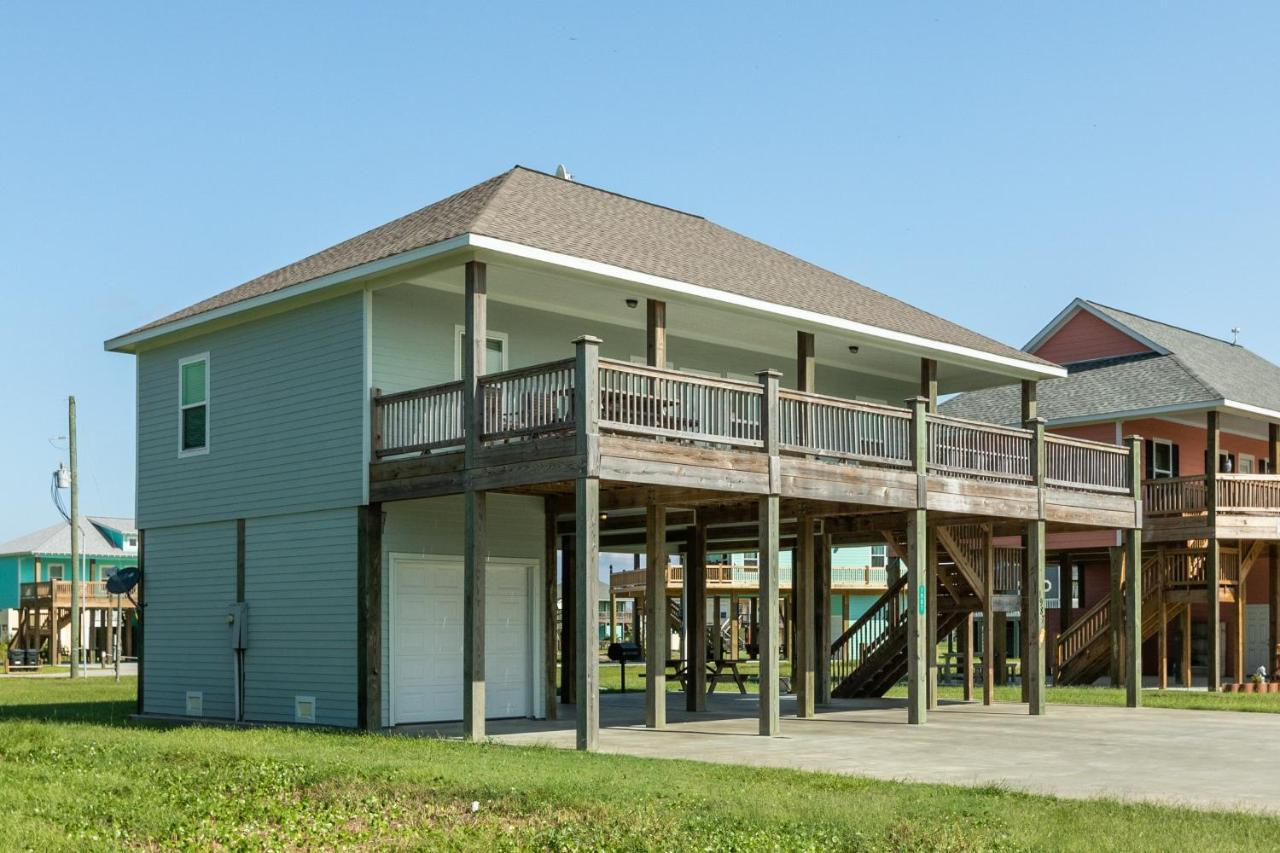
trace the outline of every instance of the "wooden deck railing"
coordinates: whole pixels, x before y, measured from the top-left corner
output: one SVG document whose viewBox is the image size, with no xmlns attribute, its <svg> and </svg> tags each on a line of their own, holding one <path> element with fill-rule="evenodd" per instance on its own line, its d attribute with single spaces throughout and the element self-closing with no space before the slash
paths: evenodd
<svg viewBox="0 0 1280 853">
<path fill-rule="evenodd" d="M 599 382 L 600 413 L 599 424 L 601 430 L 680 439 L 741 447 L 762 447 L 761 416 L 762 387 L 758 384 L 704 377 L 601 358 Z"/>
<path fill-rule="evenodd" d="M 1217 479 L 1217 505 L 1219 510 L 1227 510 L 1233 512 L 1247 512 L 1280 514 L 1280 476 L 1274 475 L 1239 474 L 1218 474 Z"/>
<path fill-rule="evenodd" d="M 1033 435 L 1029 430 L 1005 427 L 931 414 L 928 418 L 928 470 L 963 478 L 1031 483 L 1033 479 L 1032 461 Z"/>
<path fill-rule="evenodd" d="M 1030 485 L 1036 484 L 1037 432 L 913 411 L 909 409 L 780 389 L 772 417 L 779 451 L 878 467 L 915 469 L 913 417 L 923 418 L 926 464 L 918 469 L 953 477 Z M 764 449 L 766 392 L 761 384 L 708 377 L 599 358 L 596 372 L 599 432 L 658 438 L 704 446 L 753 450 Z M 517 442 L 574 430 L 577 420 L 574 385 L 584 366 L 574 358 L 487 375 L 480 379 L 481 444 Z M 462 381 L 374 397 L 373 404 L 373 455 L 375 459 L 459 448 L 466 442 Z M 1055 487 L 1120 494 L 1128 492 L 1129 448 L 1058 436 L 1044 436 L 1044 483 Z M 1280 501 L 1280 489 L 1264 492 L 1260 484 L 1241 481 L 1240 492 Z"/>
<path fill-rule="evenodd" d="M 1144 513 L 1149 516 L 1205 512 L 1206 508 L 1206 481 L 1204 476 L 1186 476 L 1180 477 L 1147 480 L 1143 482 L 1144 505 Z"/>
<path fill-rule="evenodd" d="M 907 468 L 911 466 L 911 413 L 905 409 L 782 389 L 779 393 L 780 415 L 780 446 L 781 450 L 852 460 L 869 464 Z"/>
<path fill-rule="evenodd" d="M 463 382 L 457 381 L 431 387 L 375 396 L 373 425 L 375 458 L 461 446 L 465 439 L 463 424 Z"/>
<path fill-rule="evenodd" d="M 20 599 L 27 602 L 48 599 L 52 596 L 55 601 L 69 603 L 71 595 L 71 580 L 53 580 L 20 583 Z M 107 600 L 114 602 L 115 596 L 107 591 L 105 581 L 82 581 L 81 586 L 82 602 Z"/>
<path fill-rule="evenodd" d="M 1217 511 L 1239 513 L 1280 514 L 1280 475 L 1240 474 L 1218 474 L 1214 480 Z M 1208 504 L 1208 480 L 1202 475 L 1145 480 L 1143 484 L 1145 514 L 1153 516 L 1206 513 Z"/>
<path fill-rule="evenodd" d="M 1204 549 L 1168 548 L 1162 550 L 1163 558 L 1163 577 L 1167 585 L 1178 587 L 1201 587 L 1206 581 L 1206 555 Z M 1240 556 L 1237 549 L 1224 547 L 1219 550 L 1219 561 L 1220 583 L 1235 584 L 1239 581 Z"/>
<path fill-rule="evenodd" d="M 1060 435 L 1050 434 L 1045 436 L 1046 466 L 1046 484 L 1062 488 L 1124 494 L 1129 494 L 1132 488 L 1129 471 L 1129 455 L 1126 446 L 1111 445 Z"/>
<path fill-rule="evenodd" d="M 572 429 L 574 422 L 574 358 L 486 375 L 478 379 L 483 403 L 482 441 L 535 437 L 548 433 Z"/>
</svg>

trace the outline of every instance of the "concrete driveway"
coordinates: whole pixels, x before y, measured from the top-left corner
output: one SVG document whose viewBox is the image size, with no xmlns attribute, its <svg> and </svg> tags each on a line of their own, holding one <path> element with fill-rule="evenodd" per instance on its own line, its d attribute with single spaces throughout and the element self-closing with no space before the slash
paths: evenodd
<svg viewBox="0 0 1280 853">
<path fill-rule="evenodd" d="M 836 700 L 810 721 L 790 717 L 792 701 L 784 697 L 781 737 L 765 739 L 756 735 L 756 697 L 720 694 L 708 696 L 707 713 L 685 713 L 683 694 L 668 694 L 668 727 L 661 732 L 644 728 L 643 693 L 602 696 L 601 752 L 843 773 L 887 779 L 974 785 L 999 785 L 1031 792 L 1078 798 L 1103 797 L 1280 814 L 1280 715 L 1245 713 L 1050 705 L 1046 717 L 1028 717 L 1025 705 L 948 703 L 930 713 L 927 726 L 908 727 L 902 700 Z M 574 748 L 573 707 L 562 705 L 559 721 L 490 721 L 489 734 L 497 742 Z M 401 727 L 400 732 L 458 736 L 459 725 Z"/>
</svg>

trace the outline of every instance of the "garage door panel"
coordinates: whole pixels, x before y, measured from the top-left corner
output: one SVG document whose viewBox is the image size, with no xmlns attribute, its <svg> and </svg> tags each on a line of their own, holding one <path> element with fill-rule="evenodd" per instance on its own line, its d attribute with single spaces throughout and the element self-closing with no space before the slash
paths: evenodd
<svg viewBox="0 0 1280 853">
<path fill-rule="evenodd" d="M 394 721 L 399 723 L 456 720 L 462 716 L 463 659 L 463 573 L 461 559 L 445 561 L 398 559 L 393 561 L 395 598 L 392 611 L 395 650 L 392 688 Z M 486 717 L 528 716 L 531 711 L 532 666 L 530 650 L 529 567 L 521 565 L 489 564 L 486 580 Z"/>
</svg>

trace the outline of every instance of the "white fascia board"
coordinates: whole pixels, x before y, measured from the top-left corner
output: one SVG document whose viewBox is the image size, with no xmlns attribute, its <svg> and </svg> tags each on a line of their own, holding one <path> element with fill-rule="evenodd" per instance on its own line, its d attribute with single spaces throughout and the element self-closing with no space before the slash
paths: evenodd
<svg viewBox="0 0 1280 853">
<path fill-rule="evenodd" d="M 1197 411 L 1207 411 L 1220 407 L 1224 400 L 1209 400 L 1198 402 L 1166 405 L 1129 410 L 1120 410 L 1086 415 L 1052 418 L 1047 421 L 1049 426 L 1069 426 L 1111 421 L 1126 420 Z"/>
<path fill-rule="evenodd" d="M 1253 419 L 1259 419 L 1280 423 L 1280 412 L 1226 399 L 1219 399 L 1190 403 L 1176 404 L 1087 415 L 1049 419 L 1049 426 L 1065 426 L 1121 420 L 1129 420 L 1141 418 L 1200 411 L 1224 410 L 1238 413 Z"/>
<path fill-rule="evenodd" d="M 627 281 L 644 286 L 787 318 L 807 325 L 839 329 L 876 340 L 894 348 L 947 356 L 947 360 L 987 369 L 1002 368 L 1007 374 L 1023 378 L 1053 378 L 1067 376 L 1066 369 L 1055 365 L 1040 365 L 1019 359 L 985 352 L 810 311 L 624 268 L 482 235 L 472 235 L 470 245 L 475 248 L 595 275 Z"/>
<path fill-rule="evenodd" d="M 412 263 L 468 247 L 470 235 L 464 234 L 451 239 L 356 266 L 279 290 L 233 303 L 164 324 L 107 340 L 104 344 L 104 350 L 127 352 L 145 341 L 224 317 L 266 306 L 327 288 L 365 276 L 385 271 L 401 265 Z"/>
<path fill-rule="evenodd" d="M 1220 404 L 1222 408 L 1243 413 L 1268 420 L 1268 421 L 1280 423 L 1280 412 L 1235 401 L 1224 399 Z"/>
</svg>

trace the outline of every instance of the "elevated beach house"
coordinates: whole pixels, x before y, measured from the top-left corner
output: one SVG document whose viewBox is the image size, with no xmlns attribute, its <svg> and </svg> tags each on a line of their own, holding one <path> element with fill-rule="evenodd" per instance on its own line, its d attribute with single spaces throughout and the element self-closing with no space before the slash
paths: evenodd
<svg viewBox="0 0 1280 853">
<path fill-rule="evenodd" d="M 910 721 L 927 717 L 930 635 L 967 623 L 996 597 L 993 537 L 1025 537 L 1017 567 L 1040 589 L 1047 530 L 1134 530 L 1140 521 L 1131 447 L 1045 435 L 1034 410 L 1036 382 L 1066 374 L 1058 367 L 690 214 L 520 167 L 107 342 L 107 349 L 137 356 L 138 496 L 144 607 L 139 710 L 144 715 L 310 723 L 369 728 L 460 719 L 467 737 L 483 736 L 487 717 L 547 717 L 572 700 L 580 747 L 595 748 L 598 734 L 598 559 L 603 525 L 644 529 L 631 543 L 655 567 L 683 548 L 690 556 L 691 619 L 704 615 L 706 549 L 758 552 L 761 734 L 779 731 L 779 542 L 796 547 L 793 592 L 799 614 L 793 679 L 801 717 L 832 695 L 882 691 L 884 683 L 908 676 Z M 833 547 L 885 544 L 906 564 L 902 575 L 835 643 L 817 642 L 820 613 L 830 613 L 828 559 Z M 1020 383 L 1023 422 L 1011 428 L 937 414 L 937 395 L 1009 384 Z M 665 611 L 648 608 L 647 723 L 664 726 Z M 1043 711 L 1043 630 L 1033 632 L 1031 711 Z M 562 566 L 569 617 L 556 637 L 557 566 Z M 703 667 L 690 667 L 689 705 L 701 703 Z M 648 601 L 662 596 L 665 573 L 654 571 Z"/>
<path fill-rule="evenodd" d="M 15 650 L 25 650 L 45 663 L 61 663 L 71 648 L 71 582 L 76 566 L 71 559 L 71 526 L 67 520 L 0 544 L 0 637 Z M 81 520 L 79 577 L 82 582 L 80 647 L 86 650 L 86 661 L 104 660 L 115 648 L 113 632 L 121 624 L 120 647 L 122 656 L 131 656 L 133 641 L 133 608 L 128 599 L 120 599 L 106 591 L 105 581 L 118 570 L 134 566 L 138 556 L 138 535 L 132 519 L 85 515 Z"/>
<path fill-rule="evenodd" d="M 1129 433 L 1143 434 L 1144 552 L 1140 578 L 1145 671 L 1166 685 L 1171 673 L 1188 686 L 1202 675 L 1212 691 L 1225 679 L 1239 682 L 1261 665 L 1274 674 L 1280 658 L 1280 368 L 1239 344 L 1077 298 L 1032 338 L 1025 351 L 1067 365 L 1069 375 L 1040 383 L 1039 410 L 1054 434 L 1118 443 Z M 1094 532 L 1050 536 L 1051 560 L 1062 567 L 1061 607 L 1052 615 L 1054 676 L 1061 682 L 1091 682 L 1105 675 L 1120 681 L 1128 655 L 1123 654 L 1121 588 L 1129 582 L 1118 560 L 1116 537 Z M 1017 386 L 966 393 L 943 404 L 944 414 L 1016 424 L 1020 416 Z"/>
</svg>

